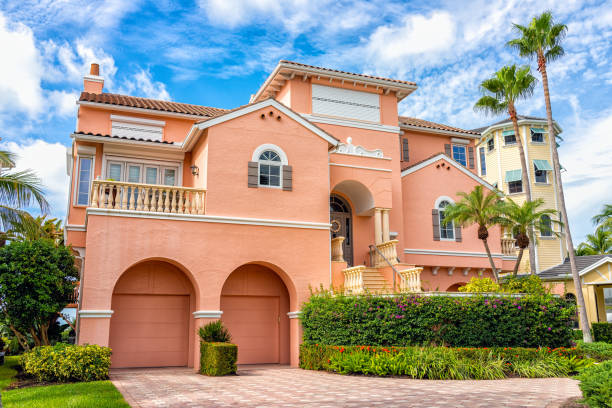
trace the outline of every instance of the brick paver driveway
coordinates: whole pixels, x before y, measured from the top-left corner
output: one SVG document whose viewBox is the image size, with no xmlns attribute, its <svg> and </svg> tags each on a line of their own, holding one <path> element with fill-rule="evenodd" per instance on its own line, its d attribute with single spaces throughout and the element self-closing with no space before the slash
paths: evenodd
<svg viewBox="0 0 612 408">
<path fill-rule="evenodd" d="M 239 376 L 207 377 L 199 375 L 188 368 L 119 369 L 111 371 L 111 380 L 133 407 L 277 407 L 435 407 L 554 407 L 567 398 L 581 395 L 576 381 L 567 378 L 551 379 L 512 379 L 488 381 L 437 381 L 336 375 L 323 372 L 316 372 L 278 366 L 248 366 L 239 368 Z"/>
</svg>

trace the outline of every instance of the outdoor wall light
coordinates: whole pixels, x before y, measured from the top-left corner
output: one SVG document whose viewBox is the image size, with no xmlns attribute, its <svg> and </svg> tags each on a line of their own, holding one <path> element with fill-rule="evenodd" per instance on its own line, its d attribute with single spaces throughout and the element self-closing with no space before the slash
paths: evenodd
<svg viewBox="0 0 612 408">
<path fill-rule="evenodd" d="M 199 175 L 199 170 L 198 166 L 196 166 L 195 164 L 191 166 L 190 167 L 192 175 L 196 176 Z"/>
</svg>

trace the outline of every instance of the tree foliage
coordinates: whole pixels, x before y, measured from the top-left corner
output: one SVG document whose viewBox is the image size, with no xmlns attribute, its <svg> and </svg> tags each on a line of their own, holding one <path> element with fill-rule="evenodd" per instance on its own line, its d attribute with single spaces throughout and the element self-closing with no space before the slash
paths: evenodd
<svg viewBox="0 0 612 408">
<path fill-rule="evenodd" d="M 32 335 L 35 345 L 49 345 L 49 340 L 47 331 L 52 323 L 54 323 L 62 309 L 70 302 L 73 295 L 75 282 L 78 278 L 78 272 L 74 265 L 74 258 L 67 247 L 57 246 L 49 240 L 36 240 L 34 241 L 14 241 L 0 249 L 0 308 L 3 314 L 4 322 L 11 330 L 18 339 L 24 349 L 29 350 L 26 334 Z"/>
</svg>

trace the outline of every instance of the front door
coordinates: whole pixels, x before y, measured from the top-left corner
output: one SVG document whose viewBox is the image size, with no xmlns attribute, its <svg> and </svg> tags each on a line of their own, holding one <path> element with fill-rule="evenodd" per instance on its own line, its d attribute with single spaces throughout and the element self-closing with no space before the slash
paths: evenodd
<svg viewBox="0 0 612 408">
<path fill-rule="evenodd" d="M 339 236 L 345 237 L 343 244 L 343 248 L 344 258 L 349 267 L 353 266 L 353 252 L 352 221 L 350 205 L 342 198 L 333 194 L 330 198 L 330 212 L 331 234 L 331 238 L 341 237 Z"/>
</svg>

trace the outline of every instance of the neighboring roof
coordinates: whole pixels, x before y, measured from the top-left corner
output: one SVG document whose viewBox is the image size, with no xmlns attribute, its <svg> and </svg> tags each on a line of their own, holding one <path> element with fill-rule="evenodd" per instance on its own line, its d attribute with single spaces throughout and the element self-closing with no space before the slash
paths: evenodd
<svg viewBox="0 0 612 408">
<path fill-rule="evenodd" d="M 475 181 L 493 191 L 498 191 L 495 187 L 454 160 L 443 153 L 438 153 L 401 170 L 401 177 L 406 176 L 432 164 L 436 162 L 441 159 L 446 161 L 461 172 Z"/>
<path fill-rule="evenodd" d="M 466 130 L 454 127 L 425 120 L 411 117 L 399 116 L 399 123 L 400 127 L 427 131 L 432 130 L 440 130 L 445 132 L 449 132 L 456 133 L 459 135 L 467 135 L 472 137 L 476 136 L 476 137 L 480 136 L 480 133 L 472 130 Z"/>
<path fill-rule="evenodd" d="M 475 132 L 482 134 L 491 128 L 499 127 L 503 125 L 511 124 L 512 122 L 510 118 L 507 118 L 487 126 L 474 129 L 470 131 Z M 548 119 L 540 117 L 523 115 L 517 115 L 518 122 L 525 121 L 531 121 L 544 123 L 548 121 L 546 120 Z M 557 130 L 557 133 L 561 133 L 562 130 L 556 122 L 554 122 L 555 126 Z"/>
<path fill-rule="evenodd" d="M 227 111 L 225 109 L 216 108 L 197 105 L 160 100 L 108 93 L 104 93 L 98 94 L 94 93 L 82 92 L 79 99 L 80 102 L 88 102 L 105 104 L 167 112 L 207 117 L 211 117 Z"/>
<path fill-rule="evenodd" d="M 73 135 L 80 135 L 87 136 L 102 137 L 112 139 L 130 140 L 133 141 L 153 143 L 160 144 L 173 145 L 176 143 L 169 141 L 163 141 L 150 139 L 126 137 L 124 136 L 116 136 L 104 134 L 88 132 L 78 132 L 74 131 Z"/>
<path fill-rule="evenodd" d="M 399 101 L 417 89 L 417 84 L 413 82 L 381 77 L 338 70 L 310 65 L 284 60 L 280 60 L 276 67 L 268 77 L 264 83 L 258 90 L 256 94 L 252 96 L 251 101 L 257 101 L 274 94 L 287 79 L 297 75 L 334 78 L 349 82 L 365 83 L 369 85 L 395 91 Z"/>
<path fill-rule="evenodd" d="M 538 274 L 542 279 L 564 278 L 571 277 L 571 272 L 569 258 L 565 258 L 563 263 L 550 268 L 543 271 Z M 612 254 L 603 254 L 605 255 L 576 256 L 576 266 L 579 273 L 583 273 L 584 270 L 590 270 L 590 267 L 601 261 L 605 260 L 607 257 L 612 262 Z"/>
<path fill-rule="evenodd" d="M 267 107 L 272 106 L 293 120 L 297 122 L 318 136 L 325 140 L 332 146 L 338 146 L 339 140 L 288 107 L 273 98 L 268 98 L 257 102 L 253 102 L 234 109 L 230 111 L 226 111 L 212 118 L 200 121 L 194 124 L 191 129 L 182 145 L 185 149 L 189 149 L 197 138 L 196 132 L 255 111 Z"/>
</svg>

